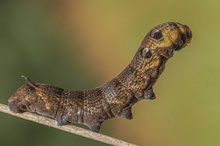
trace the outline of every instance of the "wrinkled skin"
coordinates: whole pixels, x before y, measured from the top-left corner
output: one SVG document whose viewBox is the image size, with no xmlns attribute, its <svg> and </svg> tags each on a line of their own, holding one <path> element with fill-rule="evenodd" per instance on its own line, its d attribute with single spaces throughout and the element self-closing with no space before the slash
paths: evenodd
<svg viewBox="0 0 220 146">
<path fill-rule="evenodd" d="M 191 29 L 185 25 L 172 22 L 168 22 L 157 26 L 150 31 L 145 37 L 142 42 L 132 61 L 119 75 L 103 85 L 92 89 L 79 91 L 59 88 L 54 86 L 41 83 L 35 83 L 26 77 L 25 76 L 26 82 L 9 98 L 8 103 L 10 110 L 15 113 L 20 113 L 25 111 L 36 112 L 41 115 L 54 118 L 57 121 L 58 125 L 63 125 L 75 122 L 86 125 L 93 131 L 98 132 L 102 123 L 106 120 L 117 117 L 123 117 L 127 119 L 132 119 L 132 114 L 131 110 L 133 105 L 138 101 L 144 99 L 156 99 L 155 95 L 153 91 L 153 86 L 163 71 L 167 60 L 173 56 L 174 52 L 182 49 L 190 42 L 192 35 Z"/>
</svg>

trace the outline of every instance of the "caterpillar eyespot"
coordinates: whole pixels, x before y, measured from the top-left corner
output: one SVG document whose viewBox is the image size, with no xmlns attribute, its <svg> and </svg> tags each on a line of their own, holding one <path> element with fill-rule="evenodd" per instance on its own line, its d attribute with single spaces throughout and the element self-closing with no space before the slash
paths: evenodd
<svg viewBox="0 0 220 146">
<path fill-rule="evenodd" d="M 8 100 L 8 105 L 11 111 L 15 113 L 20 113 L 26 111 L 35 112 L 41 115 L 53 118 L 56 120 L 58 125 L 65 125 L 74 122 L 83 124 L 89 127 L 93 131 L 98 132 L 102 123 L 107 120 L 112 118 L 121 117 L 128 119 L 132 119 L 132 106 L 137 102 L 143 99 L 155 99 L 155 95 L 153 90 L 153 86 L 163 71 L 167 60 L 173 56 L 173 51 L 181 49 L 189 44 L 192 36 L 192 31 L 185 25 L 181 25 L 180 23 L 168 22 L 157 26 L 152 30 L 157 30 L 154 34 L 148 33 L 142 42 L 136 54 L 131 62 L 119 75 L 103 85 L 92 89 L 79 91 L 75 90 L 65 89 L 50 85 L 41 83 L 35 83 L 28 78 L 23 76 L 26 81 Z M 156 40 L 162 37 L 164 38 L 159 42 Z M 144 58 L 151 58 L 152 59 L 146 59 Z"/>
<path fill-rule="evenodd" d="M 162 34 L 159 29 L 154 29 L 151 33 L 151 37 L 157 40 L 160 40 L 158 39 L 162 38 L 163 35 Z"/>
<path fill-rule="evenodd" d="M 142 56 L 145 58 L 149 58 L 153 55 L 152 54 L 149 48 L 147 47 L 143 49 L 142 52 Z"/>
</svg>

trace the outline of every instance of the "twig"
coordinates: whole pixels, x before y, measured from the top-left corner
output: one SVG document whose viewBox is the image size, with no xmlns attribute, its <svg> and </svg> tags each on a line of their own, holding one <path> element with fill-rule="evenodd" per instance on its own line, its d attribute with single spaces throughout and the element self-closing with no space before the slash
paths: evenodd
<svg viewBox="0 0 220 146">
<path fill-rule="evenodd" d="M 38 115 L 33 113 L 27 112 L 20 114 L 16 114 L 11 112 L 7 105 L 1 104 L 0 102 L 0 112 L 1 112 L 15 116 L 28 120 L 45 125 L 58 129 L 71 133 L 75 134 L 95 140 L 112 145 L 121 146 L 138 146 L 134 144 L 133 144 L 117 139 L 111 137 L 98 133 L 94 132 L 78 127 L 72 125 L 58 126 L 57 125 L 56 121 L 52 119 Z"/>
</svg>

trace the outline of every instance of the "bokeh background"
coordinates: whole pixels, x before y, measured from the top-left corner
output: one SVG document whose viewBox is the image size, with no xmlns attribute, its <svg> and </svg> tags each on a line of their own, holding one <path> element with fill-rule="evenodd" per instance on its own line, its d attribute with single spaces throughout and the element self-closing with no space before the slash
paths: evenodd
<svg viewBox="0 0 220 146">
<path fill-rule="evenodd" d="M 172 21 L 186 24 L 193 30 L 193 38 L 191 44 L 180 52 L 175 53 L 174 57 L 166 63 L 166 69 L 154 87 L 157 97 L 155 101 L 141 101 L 132 108 L 134 117 L 131 121 L 120 118 L 109 120 L 103 124 L 100 132 L 107 135 L 143 146 L 216 146 L 220 145 L 220 64 L 220 51 L 219 47 L 220 37 L 220 0 L 203 1 L 195 0 L 159 0 L 133 1 L 125 0 L 115 1 L 87 0 L 82 1 L 60 0 L 18 0 L 0 0 L 0 102 L 6 104 L 8 99 L 25 81 L 19 76 L 24 75 L 30 77 L 33 81 L 53 84 L 65 88 L 84 89 L 98 86 L 110 80 L 121 72 L 129 63 L 146 33 L 153 27 L 163 22 Z M 87 145 L 96 146 L 104 146 L 105 144 L 84 138 L 8 115 L 0 112 L 0 146 L 24 146 L 28 145 L 35 146 L 58 146 L 62 145 L 69 146 Z"/>
</svg>

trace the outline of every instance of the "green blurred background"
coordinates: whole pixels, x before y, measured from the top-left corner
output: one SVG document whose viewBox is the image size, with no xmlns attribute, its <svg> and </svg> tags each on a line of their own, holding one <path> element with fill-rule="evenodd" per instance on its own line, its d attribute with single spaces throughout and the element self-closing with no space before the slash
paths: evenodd
<svg viewBox="0 0 220 146">
<path fill-rule="evenodd" d="M 65 88 L 83 89 L 90 88 L 100 85 L 111 79 L 121 72 L 131 60 L 144 36 L 153 27 L 163 22 L 170 21 L 179 22 L 187 25 L 193 30 L 193 38 L 191 44 L 180 52 L 175 53 L 174 57 L 166 64 L 166 69 L 154 87 L 157 97 L 155 101 L 141 101 L 132 108 L 134 117 L 131 121 L 120 118 L 110 120 L 104 123 L 100 132 L 110 136 L 143 146 L 220 146 L 220 100 L 219 96 L 220 68 L 220 51 L 219 47 L 220 29 L 220 0 L 203 1 L 195 0 L 161 0 L 131 1 L 127 0 L 115 1 L 105 1 L 97 0 L 89 1 L 53 0 L 18 0 L 0 0 L 0 102 L 6 104 L 8 99 L 25 81 L 19 76 L 25 75 L 37 82 L 48 83 Z M 69 146 L 87 145 L 96 146 L 107 145 L 102 143 L 84 138 L 8 115 L 0 112 L 0 146 L 22 146 L 26 145 L 37 146 L 58 146 L 62 145 Z"/>
</svg>

